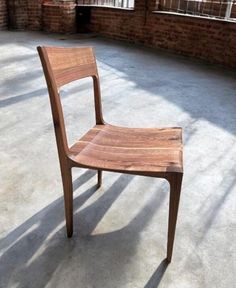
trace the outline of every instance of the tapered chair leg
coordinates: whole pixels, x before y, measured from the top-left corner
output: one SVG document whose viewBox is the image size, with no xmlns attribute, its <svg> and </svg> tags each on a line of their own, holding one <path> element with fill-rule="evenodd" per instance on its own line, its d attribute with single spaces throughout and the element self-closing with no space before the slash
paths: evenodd
<svg viewBox="0 0 236 288">
<path fill-rule="evenodd" d="M 65 213 L 66 221 L 67 235 L 69 238 L 72 237 L 73 233 L 73 188 L 72 179 L 71 168 L 67 169 L 63 169 L 65 170 L 62 172 L 62 178 L 64 194 L 64 199 Z"/>
<path fill-rule="evenodd" d="M 174 241 L 176 226 L 178 212 L 179 202 L 181 190 L 182 178 L 182 174 L 180 173 L 173 173 L 168 180 L 169 180 L 170 186 L 169 214 L 168 233 L 167 254 L 167 261 L 171 263 L 173 248 Z"/>
<path fill-rule="evenodd" d="M 97 184 L 98 188 L 101 187 L 102 183 L 102 170 L 98 170 L 98 175 L 97 173 L 98 180 Z"/>
</svg>

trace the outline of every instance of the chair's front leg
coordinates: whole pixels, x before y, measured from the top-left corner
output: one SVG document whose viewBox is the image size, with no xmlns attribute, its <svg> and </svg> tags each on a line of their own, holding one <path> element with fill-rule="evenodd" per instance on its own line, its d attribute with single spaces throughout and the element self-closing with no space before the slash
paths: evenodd
<svg viewBox="0 0 236 288">
<path fill-rule="evenodd" d="M 178 211 L 181 190 L 182 178 L 183 174 L 181 173 L 173 173 L 168 179 L 170 186 L 169 214 L 168 231 L 167 253 L 167 258 L 168 262 L 171 262 L 175 234 Z"/>
<path fill-rule="evenodd" d="M 72 177 L 71 168 L 64 168 L 62 171 L 62 178 L 64 194 L 64 199 L 65 213 L 66 221 L 67 235 L 68 237 L 72 237 L 73 233 L 73 190 Z"/>
</svg>

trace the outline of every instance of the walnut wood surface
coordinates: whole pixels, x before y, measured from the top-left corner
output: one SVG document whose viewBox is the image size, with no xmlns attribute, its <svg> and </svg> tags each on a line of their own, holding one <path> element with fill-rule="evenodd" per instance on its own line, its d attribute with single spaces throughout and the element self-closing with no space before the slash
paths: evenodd
<svg viewBox="0 0 236 288">
<path fill-rule="evenodd" d="M 96 125 L 85 135 L 69 149 L 69 157 L 75 162 L 96 169 L 116 171 L 127 171 L 144 172 L 182 172 L 182 133 L 181 128 L 168 128 L 164 129 L 152 128 L 145 128 L 141 129 L 133 128 L 124 128 L 108 125 Z"/>
<path fill-rule="evenodd" d="M 70 48 L 52 47 L 47 47 L 47 53 L 48 57 L 55 80 L 58 87 L 60 87 L 75 80 L 87 77 L 93 75 L 97 75 L 97 70 L 94 56 L 93 51 L 91 47 Z M 63 51 L 63 57 L 61 56 Z"/>
<path fill-rule="evenodd" d="M 102 170 L 166 178 L 170 184 L 170 198 L 167 251 L 167 260 L 171 262 L 180 195 L 183 171 L 182 150 L 182 128 L 129 128 L 119 127 L 107 124 L 103 121 L 99 79 L 94 53 L 92 47 L 65 48 L 59 47 L 37 47 L 42 64 L 48 88 L 54 125 L 61 171 L 64 193 L 66 224 L 68 237 L 71 237 L 73 233 L 73 193 L 71 171 L 71 167 L 78 167 L 96 169 L 98 172 L 98 187 L 102 184 Z M 94 99 L 95 107 L 96 125 L 70 147 L 68 146 L 62 108 L 60 98 L 60 87 L 71 82 L 86 77 L 92 77 L 94 86 Z"/>
</svg>

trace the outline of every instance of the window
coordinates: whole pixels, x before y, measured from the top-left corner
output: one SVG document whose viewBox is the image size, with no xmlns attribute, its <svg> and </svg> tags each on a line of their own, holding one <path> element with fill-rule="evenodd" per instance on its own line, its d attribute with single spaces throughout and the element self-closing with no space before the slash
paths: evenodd
<svg viewBox="0 0 236 288">
<path fill-rule="evenodd" d="M 165 11 L 174 12 L 182 14 L 195 15 L 205 17 L 215 18 L 236 21 L 236 0 L 157 0 L 157 11 Z"/>
<path fill-rule="evenodd" d="M 85 5 L 98 6 L 115 7 L 122 8 L 126 8 L 130 9 L 134 8 L 134 0 L 77 0 L 77 4 L 80 5 Z"/>
</svg>

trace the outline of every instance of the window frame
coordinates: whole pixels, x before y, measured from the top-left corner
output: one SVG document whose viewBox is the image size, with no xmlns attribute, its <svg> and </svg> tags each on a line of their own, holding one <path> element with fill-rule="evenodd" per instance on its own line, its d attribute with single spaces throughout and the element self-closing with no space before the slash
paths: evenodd
<svg viewBox="0 0 236 288">
<path fill-rule="evenodd" d="M 134 10 L 135 6 L 135 0 L 78 0 L 76 1 L 78 6 L 96 7 L 105 8 L 110 8 L 128 10 Z M 132 1 L 134 2 L 133 6 L 131 6 L 128 4 Z M 113 2 L 113 5 L 108 3 L 106 2 Z M 119 4 L 120 1 L 120 6 Z"/>
<path fill-rule="evenodd" d="M 225 12 L 224 16 L 215 15 L 204 13 L 197 13 L 193 11 L 188 11 L 188 6 L 187 4 L 187 9 L 184 11 L 180 11 L 179 7 L 180 7 L 178 3 L 178 8 L 174 7 L 164 7 L 166 1 L 164 0 L 163 1 L 163 3 L 159 3 L 163 0 L 157 0 L 156 3 L 156 9 L 152 12 L 160 14 L 172 14 L 176 15 L 192 17 L 208 19 L 209 20 L 215 20 L 231 22 L 235 23 L 236 21 L 236 0 L 228 0 L 225 2 L 218 0 L 214 1 L 214 0 L 185 0 L 179 0 L 179 4 L 182 1 L 188 3 L 194 2 L 205 3 L 212 3 L 216 4 L 218 1 L 220 5 L 224 5 L 227 4 L 227 7 L 225 8 Z M 232 13 L 234 13 L 235 17 L 231 17 Z M 168 1 L 172 4 L 172 0 Z M 219 12 L 220 13 L 221 12 L 220 7 Z M 162 5 L 161 9 L 160 5 Z"/>
</svg>

